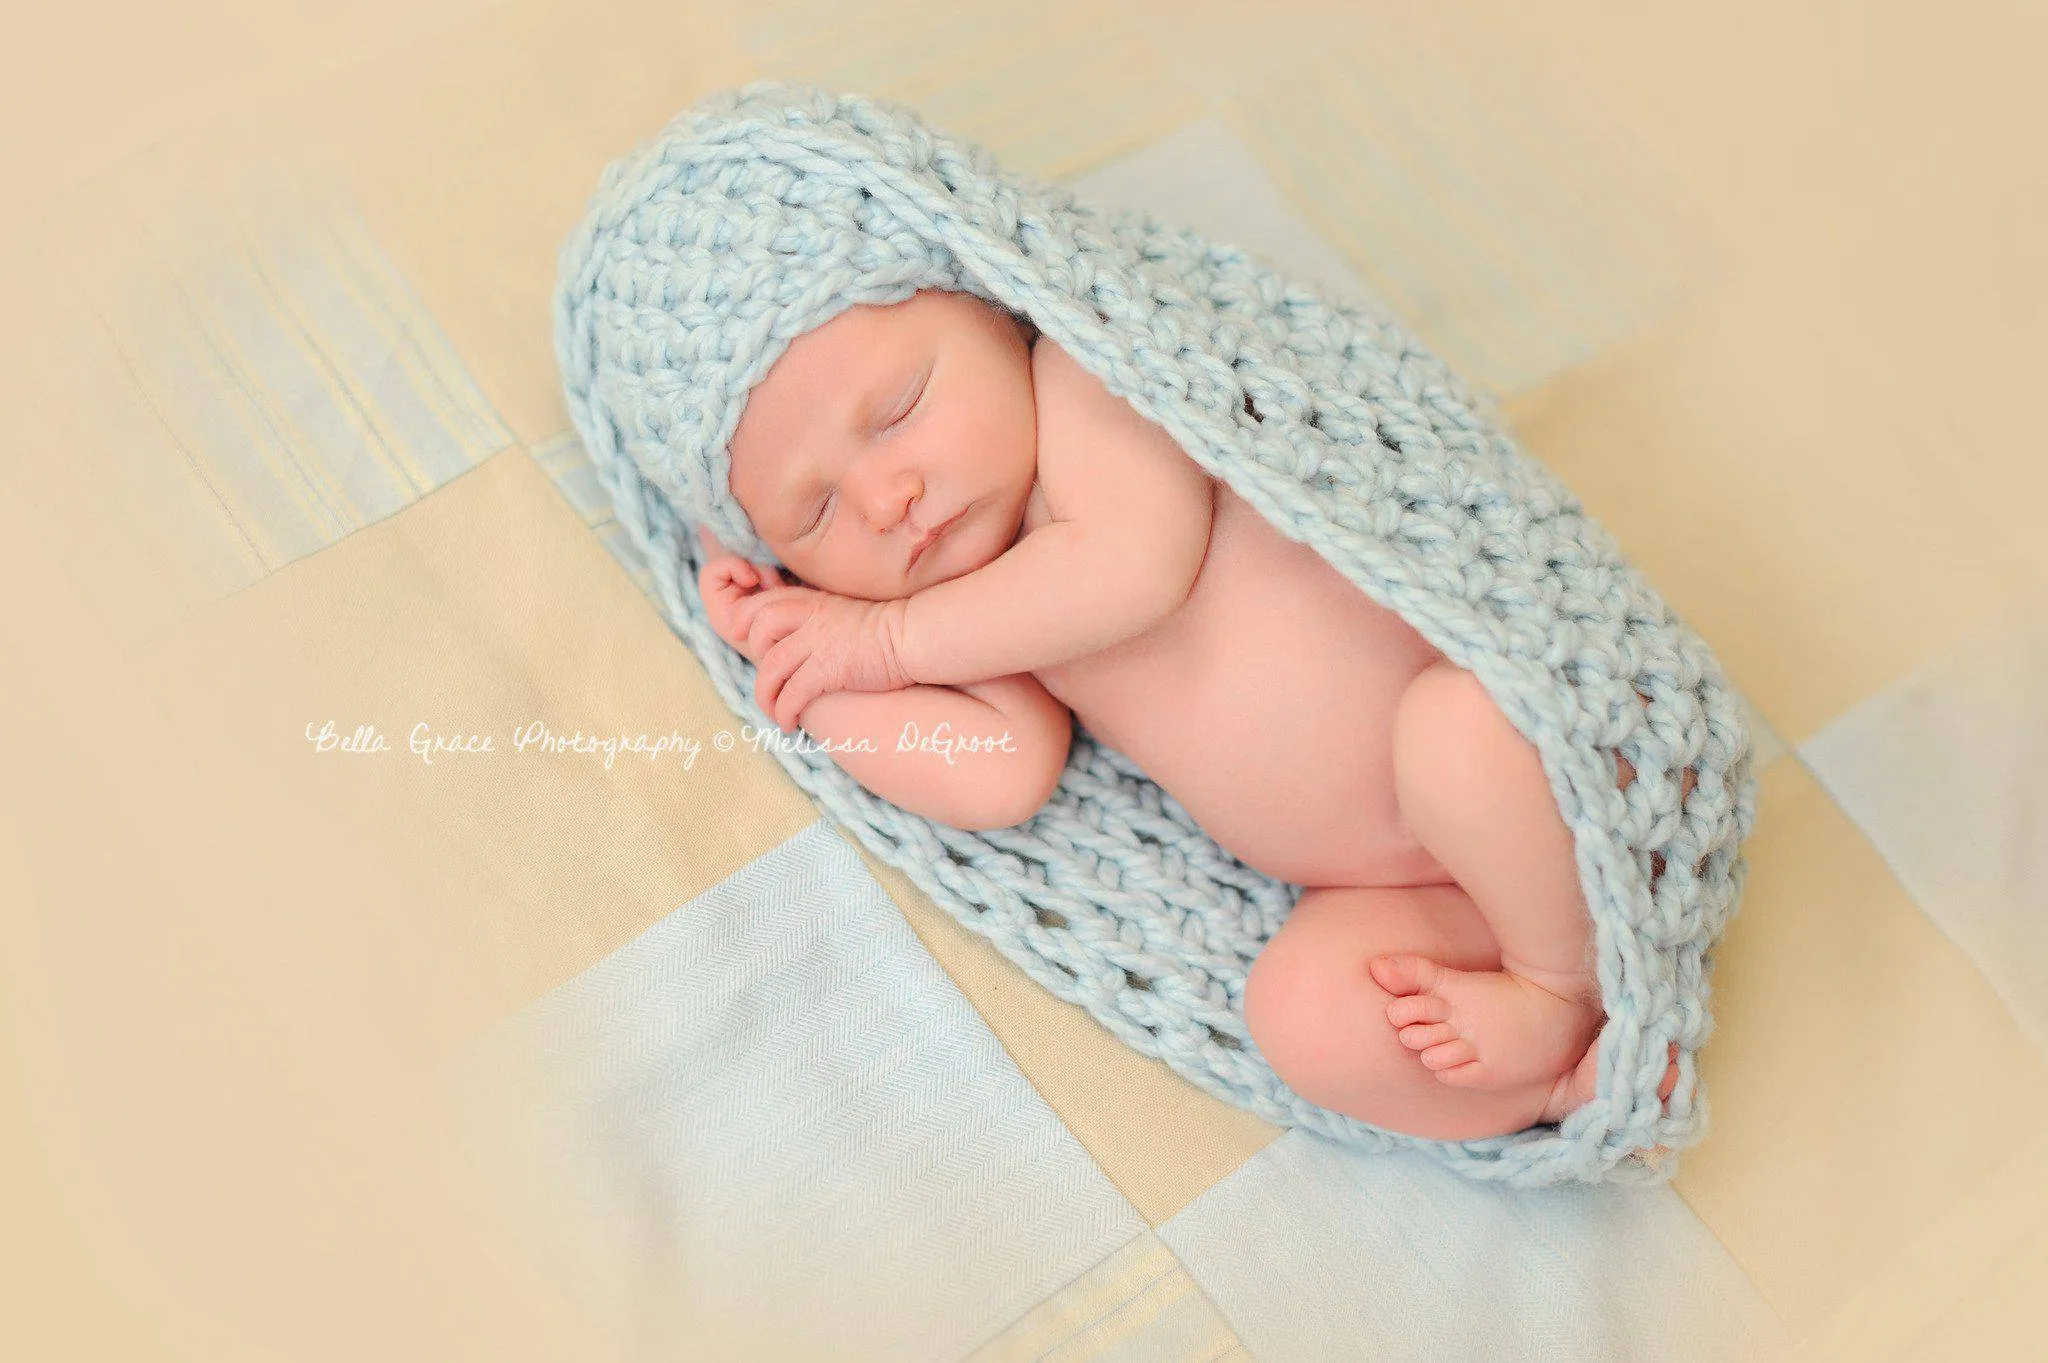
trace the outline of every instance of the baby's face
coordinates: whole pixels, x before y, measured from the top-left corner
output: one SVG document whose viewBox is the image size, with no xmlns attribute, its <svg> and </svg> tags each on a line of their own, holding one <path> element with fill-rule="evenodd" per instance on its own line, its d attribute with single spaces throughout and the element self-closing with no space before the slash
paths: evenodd
<svg viewBox="0 0 2048 1363">
<path fill-rule="evenodd" d="M 872 600 L 897 599 L 988 564 L 1015 544 L 1036 477 L 1036 421 L 1029 346 L 1020 320 L 971 294 L 929 289 L 895 305 L 853 307 L 796 339 L 749 394 L 732 443 L 731 490 L 762 538 L 789 569 L 815 588 Z M 917 552 L 928 533 L 943 525 L 944 533 Z"/>
</svg>

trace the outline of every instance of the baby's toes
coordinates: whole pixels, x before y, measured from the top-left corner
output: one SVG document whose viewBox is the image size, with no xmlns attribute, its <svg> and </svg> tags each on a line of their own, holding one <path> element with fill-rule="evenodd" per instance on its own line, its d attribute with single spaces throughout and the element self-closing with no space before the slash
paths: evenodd
<svg viewBox="0 0 2048 1363">
<path fill-rule="evenodd" d="M 1438 994 L 1415 994 L 1395 998 L 1387 1005 L 1387 1014 L 1391 1023 L 1398 1028 L 1417 1023 L 1436 1023 L 1447 1022 L 1451 1015 L 1450 1003 Z"/>
<path fill-rule="evenodd" d="M 1398 1035 L 1403 1046 L 1412 1050 L 1424 1050 L 1456 1039 L 1459 1035 L 1456 1028 L 1449 1023 L 1414 1024 L 1401 1028 Z"/>
<path fill-rule="evenodd" d="M 1413 995 L 1434 989 L 1444 969 L 1426 957 L 1408 954 L 1378 956 L 1369 963 L 1369 972 L 1374 980 L 1391 995 Z"/>
<path fill-rule="evenodd" d="M 1423 1051 L 1420 1058 L 1426 1067 L 1439 1073 L 1439 1078 L 1448 1078 L 1443 1072 L 1477 1060 L 1477 1049 L 1470 1040 L 1460 1037 L 1440 1044 L 1434 1045 Z"/>
</svg>

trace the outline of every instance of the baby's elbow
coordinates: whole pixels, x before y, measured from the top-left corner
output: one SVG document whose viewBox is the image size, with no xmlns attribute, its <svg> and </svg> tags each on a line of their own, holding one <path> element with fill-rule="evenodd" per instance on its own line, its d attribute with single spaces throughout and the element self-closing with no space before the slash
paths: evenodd
<svg viewBox="0 0 2048 1363">
<path fill-rule="evenodd" d="M 1036 783 L 1009 793 L 1008 799 L 996 802 L 981 830 L 1016 827 L 1035 817 L 1048 803 L 1057 784 L 1056 773 L 1055 779 L 1041 784 Z"/>
<path fill-rule="evenodd" d="M 964 812 L 952 820 L 947 820 L 952 826 L 968 832 L 981 832 L 1014 827 L 1033 818 L 1046 801 L 1042 795 L 1035 803 L 1018 799 L 981 801 L 973 810 Z"/>
<path fill-rule="evenodd" d="M 966 831 L 986 831 L 1017 826 L 1035 817 L 1048 803 L 1057 789 L 1064 772 L 1071 740 L 1071 727 L 1052 744 L 1040 747 L 1028 763 L 1011 769 L 1011 779 L 988 783 L 980 788 L 980 798 L 964 821 L 954 825 Z M 1024 753 L 1002 755 L 1023 758 Z"/>
</svg>

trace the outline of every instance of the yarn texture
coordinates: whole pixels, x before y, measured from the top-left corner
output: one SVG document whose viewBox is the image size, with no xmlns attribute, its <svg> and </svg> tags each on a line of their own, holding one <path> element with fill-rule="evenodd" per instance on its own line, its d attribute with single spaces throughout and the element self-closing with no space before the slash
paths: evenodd
<svg viewBox="0 0 2048 1363">
<path fill-rule="evenodd" d="M 1714 949 L 1737 906 L 1755 801 L 1751 743 L 1741 706 L 1717 661 L 1554 475 L 1522 450 L 1493 407 L 1378 305 L 1289 277 L 1261 258 L 1145 212 L 1097 208 L 1062 187 L 1006 171 L 979 145 L 932 129 L 914 108 L 888 100 L 764 80 L 704 97 L 610 167 L 560 253 L 553 339 L 570 416 L 652 576 L 659 606 L 735 714 L 772 731 L 753 698 L 755 667 L 711 630 L 697 587 L 699 521 L 755 561 L 775 561 L 729 492 L 730 442 L 748 393 L 795 338 L 856 303 L 892 304 L 928 287 L 965 290 L 1029 320 L 1290 538 L 1303 543 L 1481 683 L 1539 754 L 1576 850 L 1603 1007 L 1596 1097 L 1561 1121 L 1494 1138 L 1447 1143 L 1383 1130 L 1303 1100 L 1283 1084 L 1246 1033 L 1242 1005 L 1247 970 L 1301 893 L 1228 855 L 1137 765 L 1078 726 L 1059 787 L 1035 817 L 1007 830 L 957 831 L 872 795 L 811 743 L 771 744 L 783 767 L 841 827 L 1058 997 L 1081 1005 L 1120 1039 L 1214 1095 L 1268 1120 L 1369 1149 L 1419 1148 L 1467 1176 L 1517 1185 L 1668 1180 L 1680 1151 L 1703 1138 L 1709 1112 L 1695 1057 L 1714 1027 L 1707 1005 Z M 1657 1095 L 1675 1042 L 1680 1076 L 1667 1106 Z M 1617 790 L 1617 756 L 1638 776 Z"/>
</svg>

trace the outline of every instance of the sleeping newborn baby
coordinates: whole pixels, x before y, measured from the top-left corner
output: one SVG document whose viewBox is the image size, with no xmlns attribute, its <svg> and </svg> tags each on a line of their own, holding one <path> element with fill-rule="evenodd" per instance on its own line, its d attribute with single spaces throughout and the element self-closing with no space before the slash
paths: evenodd
<svg viewBox="0 0 2048 1363">
<path fill-rule="evenodd" d="M 1440 1140 L 1478 1139 L 1558 1120 L 1593 1096 L 1601 1008 L 1573 845 L 1538 757 L 1479 684 L 1305 545 L 1290 540 L 1031 324 L 971 294 L 928 289 L 897 305 L 853 307 L 796 339 L 749 394 L 731 445 L 731 493 L 796 582 L 731 554 L 710 535 L 700 586 L 714 630 L 757 665 L 757 700 L 785 731 L 802 725 L 867 789 L 909 810 L 964 829 L 1001 828 L 1030 818 L 1059 783 L 1075 720 L 1137 764 L 1224 848 L 1255 869 L 1305 889 L 1250 971 L 1243 1005 L 1249 1033 L 1277 1074 L 1301 1097 L 1382 1128 Z"/>
</svg>

